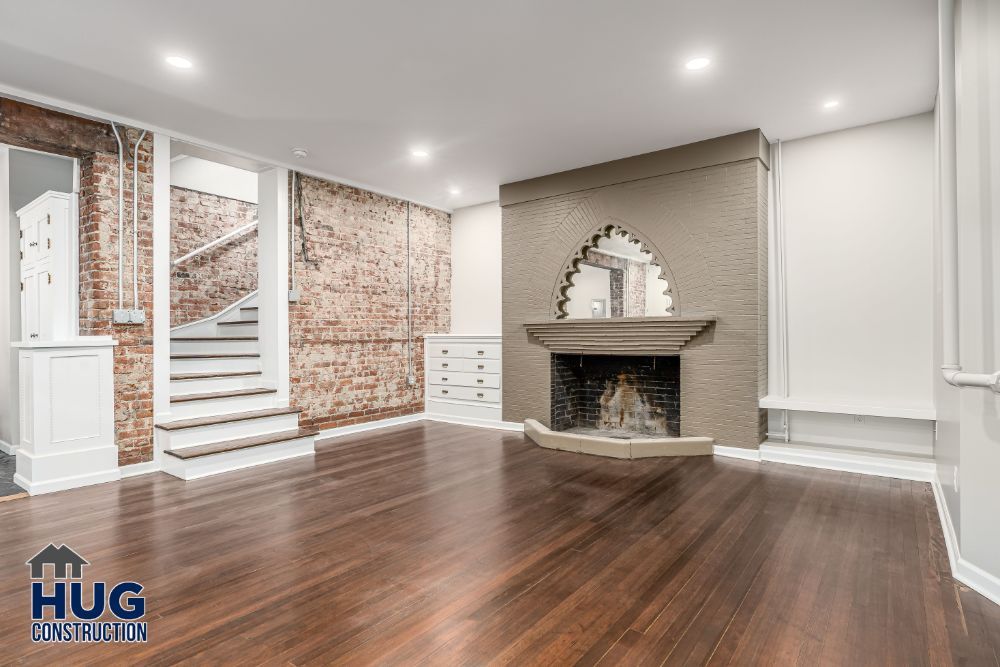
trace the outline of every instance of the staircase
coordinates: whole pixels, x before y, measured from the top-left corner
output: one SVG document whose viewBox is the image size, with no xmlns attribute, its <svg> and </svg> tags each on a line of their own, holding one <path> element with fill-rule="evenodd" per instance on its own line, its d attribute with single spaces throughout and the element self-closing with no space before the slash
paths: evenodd
<svg viewBox="0 0 1000 667">
<path fill-rule="evenodd" d="M 156 425 L 156 443 L 164 472 L 188 480 L 314 453 L 314 440 L 318 431 L 300 428 L 298 421 L 300 409 L 277 406 L 276 389 L 263 386 L 258 331 L 258 310 L 255 305 L 256 295 L 252 295 L 213 317 L 172 330 L 170 368 L 171 421 Z"/>
</svg>

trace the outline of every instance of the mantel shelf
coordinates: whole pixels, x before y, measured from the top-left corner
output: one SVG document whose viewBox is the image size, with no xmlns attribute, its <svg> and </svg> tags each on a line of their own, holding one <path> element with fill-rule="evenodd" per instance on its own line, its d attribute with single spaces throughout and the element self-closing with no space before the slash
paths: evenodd
<svg viewBox="0 0 1000 667">
<path fill-rule="evenodd" d="M 584 319 L 564 319 L 530 322 L 524 325 L 529 334 L 553 352 L 567 354 L 624 355 L 678 355 L 686 344 L 716 320 L 714 315 L 695 316 L 673 316 Z"/>
</svg>

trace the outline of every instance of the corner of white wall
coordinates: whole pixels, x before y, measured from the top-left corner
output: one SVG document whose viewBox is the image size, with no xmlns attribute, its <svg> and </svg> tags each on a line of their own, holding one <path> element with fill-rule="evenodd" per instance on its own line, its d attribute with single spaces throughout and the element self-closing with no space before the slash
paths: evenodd
<svg viewBox="0 0 1000 667">
<path fill-rule="evenodd" d="M 451 333 L 462 334 L 499 335 L 501 328 L 501 237 L 502 211 L 497 201 L 456 209 L 452 214 L 452 264 Z"/>
</svg>

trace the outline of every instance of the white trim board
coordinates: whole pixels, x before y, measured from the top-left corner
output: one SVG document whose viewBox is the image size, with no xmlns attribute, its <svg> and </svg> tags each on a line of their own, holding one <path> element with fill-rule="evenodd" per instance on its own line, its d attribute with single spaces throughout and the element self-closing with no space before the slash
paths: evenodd
<svg viewBox="0 0 1000 667">
<path fill-rule="evenodd" d="M 933 460 L 924 461 L 883 456 L 874 454 L 856 453 L 811 447 L 769 444 L 765 442 L 759 448 L 761 461 L 794 465 L 823 469 L 926 482 L 930 482 L 936 478 L 936 466 Z"/>
<path fill-rule="evenodd" d="M 759 404 L 760 408 L 795 411 L 840 414 L 909 419 L 932 421 L 936 419 L 936 409 L 932 406 L 877 406 L 860 404 L 838 403 L 834 401 L 812 401 L 769 396 L 760 399 Z"/>
<path fill-rule="evenodd" d="M 9 455 L 16 455 L 17 447 L 3 440 L 0 440 L 0 452 Z"/>
<path fill-rule="evenodd" d="M 155 460 L 120 466 L 119 469 L 122 480 L 123 479 L 161 471 L 160 461 Z"/>
<path fill-rule="evenodd" d="M 947 503 L 939 480 L 936 475 L 931 484 L 937 507 L 951 568 L 953 578 L 977 592 L 996 604 L 1000 606 L 1000 579 L 961 557 L 959 542 L 947 508 Z"/>
</svg>

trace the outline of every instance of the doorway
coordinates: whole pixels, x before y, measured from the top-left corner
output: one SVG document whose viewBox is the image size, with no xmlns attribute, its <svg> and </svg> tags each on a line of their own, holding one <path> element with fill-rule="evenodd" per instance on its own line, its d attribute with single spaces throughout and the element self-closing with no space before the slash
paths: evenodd
<svg viewBox="0 0 1000 667">
<path fill-rule="evenodd" d="M 64 322 L 57 324 L 53 317 L 57 305 L 50 300 L 53 273 L 66 274 L 64 279 L 77 285 L 79 164 L 73 158 L 0 144 L 0 258 L 0 368 L 0 499 L 24 493 L 14 482 L 16 452 L 20 441 L 19 408 L 19 380 L 17 352 L 10 344 L 29 338 L 52 337 L 56 333 L 52 327 L 71 329 L 59 332 L 65 337 L 75 333 L 78 321 L 77 288 L 72 289 L 72 298 L 58 310 Z M 53 225 L 50 211 L 63 211 L 66 218 Z M 52 241 L 59 228 L 68 233 L 67 238 Z"/>
</svg>

